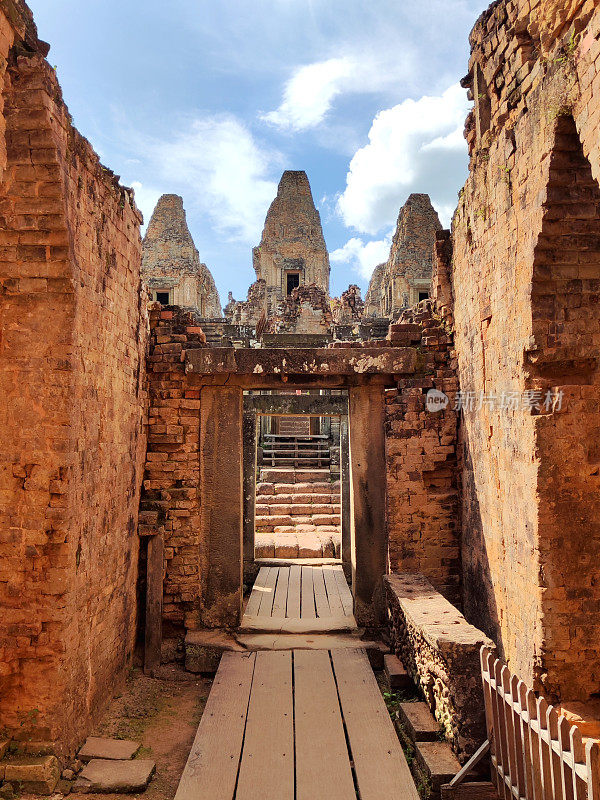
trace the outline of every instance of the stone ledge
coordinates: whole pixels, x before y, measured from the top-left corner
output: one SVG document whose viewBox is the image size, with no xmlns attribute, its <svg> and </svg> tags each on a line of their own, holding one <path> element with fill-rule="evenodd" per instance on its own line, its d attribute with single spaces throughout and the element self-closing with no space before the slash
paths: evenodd
<svg viewBox="0 0 600 800">
<path fill-rule="evenodd" d="M 423 575 L 402 573 L 385 576 L 384 581 L 393 650 L 401 659 L 412 678 L 421 689 L 428 705 L 438 722 L 443 726 L 446 737 L 462 762 L 471 756 L 486 738 L 486 732 L 479 652 L 482 645 L 495 649 L 494 643 L 483 633 L 468 623 L 462 614 L 431 585 Z"/>
</svg>

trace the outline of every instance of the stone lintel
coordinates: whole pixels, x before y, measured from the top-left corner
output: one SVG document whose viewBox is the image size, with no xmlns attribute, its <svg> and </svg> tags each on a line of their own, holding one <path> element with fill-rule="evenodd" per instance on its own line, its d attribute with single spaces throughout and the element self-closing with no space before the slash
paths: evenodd
<svg viewBox="0 0 600 800">
<path fill-rule="evenodd" d="M 202 375 L 229 374 L 247 375 L 255 377 L 272 376 L 307 375 L 319 377 L 330 376 L 409 375 L 417 370 L 417 352 L 415 348 L 399 347 L 395 348 L 299 348 L 295 349 L 273 348 L 204 348 L 185 351 L 185 372 Z"/>
<path fill-rule="evenodd" d="M 348 398 L 339 396 L 299 395 L 249 395 L 244 398 L 244 410 L 255 411 L 260 414 L 266 414 L 272 416 L 292 416 L 300 414 L 318 416 L 342 416 L 348 414 Z"/>
</svg>

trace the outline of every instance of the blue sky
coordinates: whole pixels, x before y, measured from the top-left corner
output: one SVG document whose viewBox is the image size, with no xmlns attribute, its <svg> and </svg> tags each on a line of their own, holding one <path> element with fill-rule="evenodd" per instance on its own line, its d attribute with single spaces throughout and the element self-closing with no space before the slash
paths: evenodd
<svg viewBox="0 0 600 800">
<path fill-rule="evenodd" d="M 137 201 L 147 221 L 160 193 L 181 193 L 196 246 L 215 277 L 224 304 L 230 289 L 241 300 L 254 279 L 250 249 L 259 242 L 265 215 L 283 169 L 306 169 L 321 217 L 332 264 L 331 291 L 337 295 L 353 282 L 366 289 L 371 269 L 386 258 L 398 211 L 410 192 L 427 192 L 447 226 L 466 175 L 467 158 L 462 129 L 469 103 L 457 83 L 467 70 L 469 30 L 488 3 L 472 0 L 217 0 L 30 0 L 41 38 L 51 43 L 50 62 L 55 66 L 77 128 L 91 141 L 105 163 L 136 189 Z"/>
</svg>

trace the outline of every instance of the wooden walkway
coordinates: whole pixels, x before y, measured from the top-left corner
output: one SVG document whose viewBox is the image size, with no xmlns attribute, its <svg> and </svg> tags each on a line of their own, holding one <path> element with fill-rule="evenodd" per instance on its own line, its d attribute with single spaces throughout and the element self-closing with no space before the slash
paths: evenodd
<svg viewBox="0 0 600 800">
<path fill-rule="evenodd" d="M 353 615 L 353 598 L 340 565 L 308 566 L 293 565 L 288 567 L 261 567 L 247 604 L 241 627 L 241 631 L 256 631 L 292 633 L 325 632 L 356 629 L 356 622 Z"/>
<path fill-rule="evenodd" d="M 365 651 L 358 648 L 338 650 L 295 650 L 248 653 L 227 652 L 223 655 L 175 800 L 358 800 L 420 800 Z"/>
</svg>

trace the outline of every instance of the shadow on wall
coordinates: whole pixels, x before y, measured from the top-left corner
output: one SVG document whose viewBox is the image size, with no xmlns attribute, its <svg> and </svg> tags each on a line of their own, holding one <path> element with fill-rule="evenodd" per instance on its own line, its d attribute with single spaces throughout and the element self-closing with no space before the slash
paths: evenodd
<svg viewBox="0 0 600 800">
<path fill-rule="evenodd" d="M 499 657 L 504 658 L 504 650 L 495 592 L 491 577 L 491 571 L 483 529 L 480 507 L 475 484 L 474 469 L 467 428 L 461 417 L 459 428 L 459 437 L 462 459 L 462 506 L 461 511 L 463 522 L 462 528 L 463 612 L 466 620 L 484 632 L 496 643 Z"/>
</svg>

